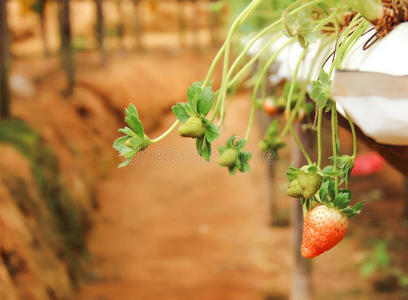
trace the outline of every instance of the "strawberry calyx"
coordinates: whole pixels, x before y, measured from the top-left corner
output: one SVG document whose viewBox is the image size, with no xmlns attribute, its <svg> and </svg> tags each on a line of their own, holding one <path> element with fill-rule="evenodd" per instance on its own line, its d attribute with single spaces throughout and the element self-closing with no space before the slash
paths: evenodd
<svg viewBox="0 0 408 300">
<path fill-rule="evenodd" d="M 269 158 L 279 158 L 278 154 L 278 150 L 285 147 L 286 143 L 280 141 L 278 137 L 279 131 L 280 131 L 279 124 L 277 119 L 275 119 L 275 120 L 271 122 L 265 134 L 264 138 L 260 141 L 258 145 L 261 150 L 265 152 L 269 152 L 273 155 Z"/>
<path fill-rule="evenodd" d="M 218 164 L 222 166 L 227 167 L 231 175 L 235 174 L 237 170 L 243 173 L 249 171 L 250 167 L 248 163 L 251 156 L 249 152 L 244 150 L 246 143 L 246 139 L 239 139 L 236 135 L 232 135 L 227 141 L 225 146 L 219 147 L 219 154 Z"/>
<path fill-rule="evenodd" d="M 129 164 L 137 152 L 145 150 L 152 142 L 149 138 L 144 132 L 144 129 L 142 123 L 139 118 L 137 110 L 134 104 L 130 104 L 128 108 L 125 111 L 125 121 L 128 126 L 117 130 L 124 135 L 116 139 L 113 146 L 119 153 L 119 154 L 127 159 L 118 166 L 123 167 Z"/>
<path fill-rule="evenodd" d="M 181 123 L 178 131 L 180 136 L 196 139 L 196 147 L 199 155 L 203 157 L 205 160 L 209 161 L 212 153 L 211 148 L 211 144 L 215 139 L 219 137 L 219 130 L 217 126 L 209 121 L 206 117 L 209 113 L 213 105 L 214 93 L 212 90 L 211 86 L 207 86 L 203 87 L 201 82 L 195 82 L 187 89 L 187 95 L 188 103 L 178 103 L 172 107 L 172 111 Z"/>
<path fill-rule="evenodd" d="M 316 201 L 329 207 L 335 208 L 339 210 L 342 214 L 348 217 L 352 217 L 357 215 L 361 213 L 361 209 L 365 206 L 363 201 L 357 203 L 353 205 L 350 205 L 352 198 L 352 191 L 345 189 L 340 189 L 336 195 L 335 190 L 335 181 L 326 178 L 321 186 L 319 193 L 317 198 L 316 196 Z"/>
<path fill-rule="evenodd" d="M 290 185 L 287 191 L 287 195 L 296 198 L 300 198 L 309 199 L 313 197 L 320 189 L 322 183 L 323 177 L 318 173 L 318 169 L 315 165 L 305 166 L 300 169 L 297 169 L 291 166 L 287 172 Z"/>
</svg>

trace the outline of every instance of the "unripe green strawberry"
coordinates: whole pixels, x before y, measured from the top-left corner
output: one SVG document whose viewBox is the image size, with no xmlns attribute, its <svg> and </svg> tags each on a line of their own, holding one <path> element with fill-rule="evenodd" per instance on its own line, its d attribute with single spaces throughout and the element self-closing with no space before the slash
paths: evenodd
<svg viewBox="0 0 408 300">
<path fill-rule="evenodd" d="M 322 182 L 322 178 L 319 174 L 315 173 L 307 173 L 303 172 L 298 175 L 297 178 L 299 184 L 302 189 L 303 196 L 306 200 L 314 196 L 319 190 L 321 186 Z"/>
<path fill-rule="evenodd" d="M 226 149 L 219 158 L 218 161 L 218 163 L 219 165 L 229 167 L 234 166 L 238 158 L 238 150 L 234 149 Z"/>
<path fill-rule="evenodd" d="M 286 193 L 289 196 L 296 198 L 302 198 L 303 196 L 302 189 L 299 184 L 297 180 L 296 179 L 292 181 L 291 181 Z"/>
<path fill-rule="evenodd" d="M 267 143 L 263 140 L 261 140 L 258 145 L 259 147 L 262 151 L 266 151 L 268 148 L 268 147 Z"/>
<path fill-rule="evenodd" d="M 304 222 L 303 235 L 301 247 L 301 253 L 304 258 L 313 258 L 330 249 L 340 242 L 344 237 L 347 232 L 348 226 L 348 220 L 346 216 L 341 213 L 337 208 L 330 208 L 324 205 L 319 205 L 307 213 Z"/>
<path fill-rule="evenodd" d="M 198 138 L 202 137 L 205 133 L 205 127 L 203 123 L 201 118 L 198 116 L 194 115 L 189 118 L 184 124 L 180 125 L 179 129 L 178 129 L 180 136 L 185 137 Z"/>
</svg>

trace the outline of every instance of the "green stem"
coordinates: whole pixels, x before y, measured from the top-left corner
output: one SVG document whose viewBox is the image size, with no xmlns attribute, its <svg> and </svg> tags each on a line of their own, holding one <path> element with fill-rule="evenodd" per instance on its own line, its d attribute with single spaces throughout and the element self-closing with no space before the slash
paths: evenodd
<svg viewBox="0 0 408 300">
<path fill-rule="evenodd" d="M 237 61 L 241 60 L 241 59 L 247 52 L 254 43 L 262 36 L 273 29 L 278 26 L 283 22 L 282 16 L 280 19 L 269 25 L 262 30 L 248 43 L 246 47 L 241 53 L 237 59 Z M 206 78 L 203 83 L 202 88 L 203 88 L 207 85 L 214 70 L 216 65 L 218 62 L 225 49 L 227 44 L 227 39 L 223 45 L 221 49 L 220 49 L 211 65 L 211 66 Z M 222 98 L 220 94 L 222 91 L 217 91 L 216 103 L 210 120 L 213 121 L 218 113 Z M 289 13 L 291 15 L 296 13 L 310 6 L 312 6 L 324 0 L 314 0 L 306 3 L 298 7 Z M 232 81 L 234 83 L 230 84 L 228 82 L 228 88 L 234 84 L 244 72 L 241 72 L 235 76 Z M 231 33 L 232 27 L 229 33 Z"/>
<path fill-rule="evenodd" d="M 152 140 L 150 140 L 151 143 L 155 143 L 160 141 L 169 135 L 178 125 L 180 121 L 178 120 L 177 120 L 170 126 L 171 127 L 167 129 L 163 134 L 156 138 Z"/>
<path fill-rule="evenodd" d="M 272 64 L 276 59 L 280 53 L 287 45 L 293 41 L 295 40 L 293 39 L 286 41 L 274 54 L 266 63 L 262 71 L 255 84 L 252 95 L 252 103 L 249 122 L 245 137 L 246 141 L 248 140 L 250 133 L 252 129 L 254 117 L 256 109 L 256 98 L 260 87 L 267 72 Z"/>
<path fill-rule="evenodd" d="M 329 75 L 329 79 L 330 78 L 338 64 L 339 60 L 341 56 L 340 53 L 340 49 L 344 47 L 345 42 L 350 32 L 353 28 L 356 23 L 360 21 L 359 18 L 360 20 L 361 15 L 357 14 L 352 20 L 348 26 L 340 35 L 337 41 L 335 49 L 335 57 L 330 69 Z"/>
<path fill-rule="evenodd" d="M 317 126 L 318 142 L 318 163 L 317 163 L 319 170 L 321 166 L 322 156 L 322 138 L 321 134 L 322 128 L 322 119 L 323 107 L 319 107 L 318 110 L 318 122 Z"/>
<path fill-rule="evenodd" d="M 337 145 L 338 138 L 336 133 L 337 129 L 336 129 L 338 124 L 337 123 L 337 111 L 335 105 L 334 105 L 331 110 L 332 113 L 331 118 L 332 136 L 332 140 L 333 156 L 336 158 L 338 156 Z M 339 194 L 338 193 L 338 176 L 335 176 L 335 195 Z M 334 160 L 333 167 L 334 172 L 338 171 L 337 170 L 337 162 L 338 161 Z"/>
<path fill-rule="evenodd" d="M 227 36 L 227 38 L 214 59 L 210 67 L 206 77 L 204 81 L 203 80 L 202 89 L 203 89 L 207 86 L 210 81 L 211 77 L 216 66 L 223 53 L 226 52 L 227 47 L 230 43 L 231 42 L 231 38 L 242 24 L 248 17 L 251 13 L 263 0 L 253 0 L 241 13 L 235 20 L 231 26 Z"/>
<path fill-rule="evenodd" d="M 353 156 L 352 154 L 353 159 L 355 159 L 357 152 L 357 138 L 355 130 L 355 127 L 351 119 L 347 113 L 345 113 L 348 123 L 349 123 L 352 134 L 353 140 Z"/>
<path fill-rule="evenodd" d="M 297 77 L 299 70 L 300 66 L 307 51 L 306 47 L 302 52 L 299 58 L 294 72 L 292 76 L 292 79 L 288 95 L 288 97 L 286 105 L 286 111 L 287 123 L 290 131 L 292 135 L 300 150 L 304 156 L 310 166 L 312 162 L 301 142 L 298 138 L 292 126 L 292 120 L 290 114 L 290 106 L 293 95 Z"/>
<path fill-rule="evenodd" d="M 298 0 L 288 6 L 284 11 L 283 14 L 283 23 L 286 30 L 289 35 L 289 36 L 293 37 L 297 34 L 296 33 L 292 33 L 287 19 L 289 11 L 291 10 L 298 5 L 306 0 Z"/>
</svg>

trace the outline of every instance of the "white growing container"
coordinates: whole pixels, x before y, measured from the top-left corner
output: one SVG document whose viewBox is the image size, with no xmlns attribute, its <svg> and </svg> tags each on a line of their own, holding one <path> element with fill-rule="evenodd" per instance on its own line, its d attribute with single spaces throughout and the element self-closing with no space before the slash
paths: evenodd
<svg viewBox="0 0 408 300">
<path fill-rule="evenodd" d="M 380 143 L 395 145 L 408 145 L 408 23 L 402 23 L 382 39 L 378 41 L 365 52 L 362 48 L 371 34 L 362 37 L 349 52 L 344 61 L 341 70 L 337 71 L 332 78 L 334 83 L 332 98 L 336 101 L 338 110 L 342 115 L 345 111 L 365 134 Z M 277 59 L 277 63 L 273 67 L 276 75 L 272 75 L 270 80 L 275 83 L 277 78 L 286 78 L 290 79 L 300 55 L 303 49 L 297 43 L 293 43 L 282 51 Z M 305 79 L 310 70 L 314 58 L 320 45 L 326 42 L 321 40 L 311 45 L 305 60 L 300 69 L 299 77 Z M 253 55 L 266 43 L 269 37 L 265 37 L 252 46 L 249 53 Z M 334 44 L 329 44 L 327 50 L 320 53 L 320 61 L 324 60 L 334 48 Z M 276 51 L 288 38 L 283 37 L 271 47 L 269 53 Z M 315 66 L 311 80 L 317 79 L 320 66 Z M 330 60 L 324 67 L 326 73 L 330 67 Z"/>
</svg>

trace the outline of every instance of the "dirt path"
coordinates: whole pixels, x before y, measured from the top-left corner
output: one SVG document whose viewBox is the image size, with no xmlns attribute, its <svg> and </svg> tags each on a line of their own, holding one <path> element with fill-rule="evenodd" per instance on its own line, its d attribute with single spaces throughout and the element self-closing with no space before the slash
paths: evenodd
<svg viewBox="0 0 408 300">
<path fill-rule="evenodd" d="M 277 229 L 271 232 L 267 225 L 265 194 L 266 190 L 265 169 L 262 159 L 258 157 L 251 173 L 232 177 L 214 162 L 207 164 L 196 156 L 191 140 L 182 139 L 173 133 L 168 139 L 152 147 L 140 156 L 137 164 L 115 171 L 99 191 L 101 210 L 96 219 L 95 229 L 90 239 L 90 249 L 92 256 L 92 268 L 88 282 L 82 289 L 79 299 L 88 300 L 141 299 L 264 299 L 265 294 L 284 295 L 289 289 L 289 272 L 282 272 L 282 268 L 289 270 L 290 258 L 287 250 L 291 247 L 289 229 Z M 241 97 L 232 104 L 231 112 L 225 123 L 226 135 L 219 139 L 220 144 L 229 134 L 243 131 L 242 120 L 247 120 L 248 99 Z M 270 258 L 270 249 L 274 249 L 274 254 L 280 256 L 278 273 Z M 163 127 L 169 125 L 173 118 L 169 116 Z M 279 290 L 269 291 L 273 283 Z M 252 143 L 249 147 L 257 154 L 256 148 Z M 287 299 L 281 296 L 270 299 Z"/>
</svg>

